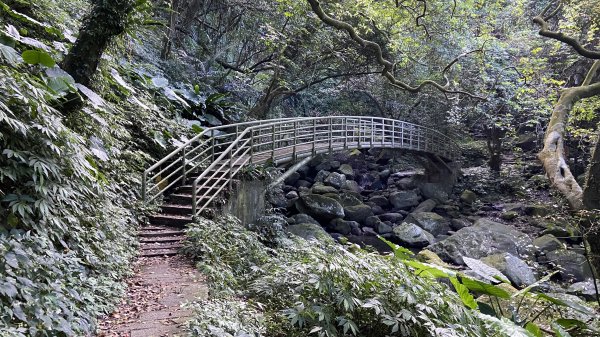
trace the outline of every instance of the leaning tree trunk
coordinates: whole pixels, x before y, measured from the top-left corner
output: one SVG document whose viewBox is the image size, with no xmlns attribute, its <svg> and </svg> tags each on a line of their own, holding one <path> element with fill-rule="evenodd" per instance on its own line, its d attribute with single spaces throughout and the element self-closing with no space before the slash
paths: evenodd
<svg viewBox="0 0 600 337">
<path fill-rule="evenodd" d="M 125 31 L 128 16 L 133 11 L 135 0 L 94 0 L 91 12 L 85 17 L 77 40 L 63 61 L 61 67 L 73 77 L 75 81 L 88 87 L 92 77 L 96 70 L 102 55 L 111 40 Z"/>
<path fill-rule="evenodd" d="M 595 84 L 565 89 L 561 94 L 558 102 L 554 108 L 544 139 L 544 147 L 538 156 L 542 163 L 552 184 L 564 195 L 572 208 L 578 210 L 584 208 L 583 199 L 583 190 L 576 180 L 569 168 L 565 154 L 565 149 L 564 140 L 566 129 L 567 117 L 576 102 L 583 98 L 591 97 L 596 95 L 600 95 L 600 83 Z"/>
</svg>

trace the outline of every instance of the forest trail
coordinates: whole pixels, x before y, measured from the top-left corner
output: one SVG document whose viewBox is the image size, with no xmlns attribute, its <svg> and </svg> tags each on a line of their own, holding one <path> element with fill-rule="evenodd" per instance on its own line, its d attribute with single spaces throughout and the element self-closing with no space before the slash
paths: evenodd
<svg viewBox="0 0 600 337">
<path fill-rule="evenodd" d="M 208 289 L 205 284 L 202 276 L 190 262 L 180 256 L 171 257 L 140 257 L 135 263 L 134 268 L 135 274 L 127 280 L 128 287 L 126 296 L 116 310 L 111 314 L 102 318 L 99 324 L 98 337 L 141 337 L 184 336 L 184 323 L 192 316 L 192 311 L 181 306 L 187 302 L 207 297 Z"/>
</svg>

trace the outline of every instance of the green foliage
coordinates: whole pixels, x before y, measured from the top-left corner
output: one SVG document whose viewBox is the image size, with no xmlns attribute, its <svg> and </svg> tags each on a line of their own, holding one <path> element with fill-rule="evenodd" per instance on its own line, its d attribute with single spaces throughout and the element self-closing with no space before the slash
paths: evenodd
<svg viewBox="0 0 600 337">
<path fill-rule="evenodd" d="M 27 50 L 22 53 L 22 57 L 25 62 L 29 64 L 35 65 L 39 64 L 45 67 L 50 68 L 54 67 L 56 63 L 52 57 L 46 52 L 37 50 Z"/>
<path fill-rule="evenodd" d="M 227 216 L 219 219 L 215 222 L 203 219 L 189 226 L 186 230 L 187 239 L 182 249 L 183 253 L 198 261 L 198 267 L 206 275 L 211 286 L 211 291 L 217 294 L 234 294 L 236 289 L 244 288 L 250 278 L 253 268 L 261 265 L 268 260 L 269 249 L 261 243 L 257 234 L 244 229 L 239 220 L 233 217 Z"/>
<path fill-rule="evenodd" d="M 112 301 L 124 291 L 119 281 L 128 271 L 128 262 L 133 253 L 133 232 L 130 224 L 136 221 L 132 214 L 113 201 L 120 200 L 106 180 L 99 180 L 99 167 L 90 164 L 94 155 L 89 149 L 85 138 L 63 124 L 59 113 L 52 108 L 51 101 L 56 97 L 40 77 L 0 66 L 0 143 L 3 150 L 0 156 L 0 210 L 5 220 L 0 231 L 0 313 L 0 330 L 21 327 L 24 335 L 39 336 L 65 336 L 86 334 L 93 330 L 96 316 L 111 309 Z"/>
<path fill-rule="evenodd" d="M 190 226 L 185 250 L 196 257 L 201 269 L 208 272 L 211 288 L 220 290 L 222 281 L 231 286 L 228 296 L 194 304 L 196 316 L 189 324 L 193 336 L 305 336 L 311 334 L 319 336 L 427 336 L 446 333 L 450 336 L 482 336 L 498 332 L 498 336 L 511 335 L 500 332 L 506 327 L 491 318 L 480 317 L 464 307 L 460 298 L 445 286 L 432 279 L 415 276 L 401 260 L 370 253 L 355 247 L 330 246 L 314 241 L 307 241 L 297 238 L 284 239 L 277 249 L 271 250 L 260 244 L 256 235 L 247 230 L 231 217 L 215 221 L 204 220 Z M 246 303 L 230 298 L 230 294 L 244 298 Z"/>
</svg>

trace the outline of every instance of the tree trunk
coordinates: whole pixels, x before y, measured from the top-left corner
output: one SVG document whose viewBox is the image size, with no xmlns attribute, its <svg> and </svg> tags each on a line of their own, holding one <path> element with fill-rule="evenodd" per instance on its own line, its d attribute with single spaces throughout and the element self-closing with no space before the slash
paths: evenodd
<svg viewBox="0 0 600 337">
<path fill-rule="evenodd" d="M 583 192 L 583 201 L 585 208 L 591 210 L 596 209 L 600 209 L 600 132 L 598 133 L 599 139 L 596 141 L 586 176 L 585 186 Z"/>
<path fill-rule="evenodd" d="M 564 195 L 572 208 L 578 210 L 583 208 L 583 190 L 574 177 L 569 168 L 565 154 L 564 137 L 566 130 L 567 117 L 576 102 L 583 98 L 587 98 L 600 94 L 600 83 L 590 85 L 565 89 L 562 93 L 553 111 L 546 133 L 544 140 L 544 147 L 538 156 L 542 163 L 552 184 Z"/>
<path fill-rule="evenodd" d="M 503 132 L 499 128 L 494 125 L 491 128 L 487 129 L 487 144 L 488 150 L 490 154 L 490 158 L 488 164 L 491 170 L 497 173 L 501 171 L 502 157 L 502 140 Z"/>
<path fill-rule="evenodd" d="M 91 79 L 97 68 L 101 57 L 106 48 L 113 38 L 124 32 L 129 14 L 133 11 L 135 0 L 95 0 L 90 13 L 85 17 L 77 40 L 61 64 L 62 69 L 69 73 L 77 82 L 86 86 L 90 85 Z"/>
</svg>

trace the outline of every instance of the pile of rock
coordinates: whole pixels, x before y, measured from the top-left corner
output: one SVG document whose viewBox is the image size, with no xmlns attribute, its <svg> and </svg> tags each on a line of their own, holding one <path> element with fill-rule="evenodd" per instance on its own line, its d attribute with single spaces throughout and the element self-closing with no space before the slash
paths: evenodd
<svg viewBox="0 0 600 337">
<path fill-rule="evenodd" d="M 548 227 L 542 232 L 542 236 L 535 239 L 511 226 L 479 216 L 474 207 L 479 202 L 477 194 L 468 190 L 461 190 L 451 201 L 448 191 L 440 185 L 431 183 L 417 170 L 398 169 L 388 160 L 377 162 L 376 157 L 366 156 L 361 162 L 341 157 L 335 159 L 318 156 L 287 178 L 283 186 L 268 192 L 268 199 L 273 206 L 284 209 L 287 216 L 288 230 L 306 238 L 319 238 L 323 240 L 346 238 L 352 242 L 371 245 L 380 250 L 388 248 L 377 236 L 381 236 L 393 242 L 416 251 L 424 250 L 435 258 L 460 266 L 465 266 L 464 258 L 475 259 L 502 272 L 515 286 L 522 287 L 532 284 L 552 267 L 560 270 L 559 274 L 563 281 L 576 282 L 568 291 L 583 296 L 590 296 L 593 285 L 590 280 L 592 274 L 582 254 L 574 249 L 578 242 L 573 240 L 577 235 L 563 228 Z M 549 211 L 546 206 L 513 204 L 506 204 L 499 208 L 495 214 L 506 221 L 519 217 L 537 217 L 546 215 Z M 556 236 L 565 236 L 565 240 L 559 240 Z M 566 249 L 569 242 L 575 245 Z"/>
</svg>

